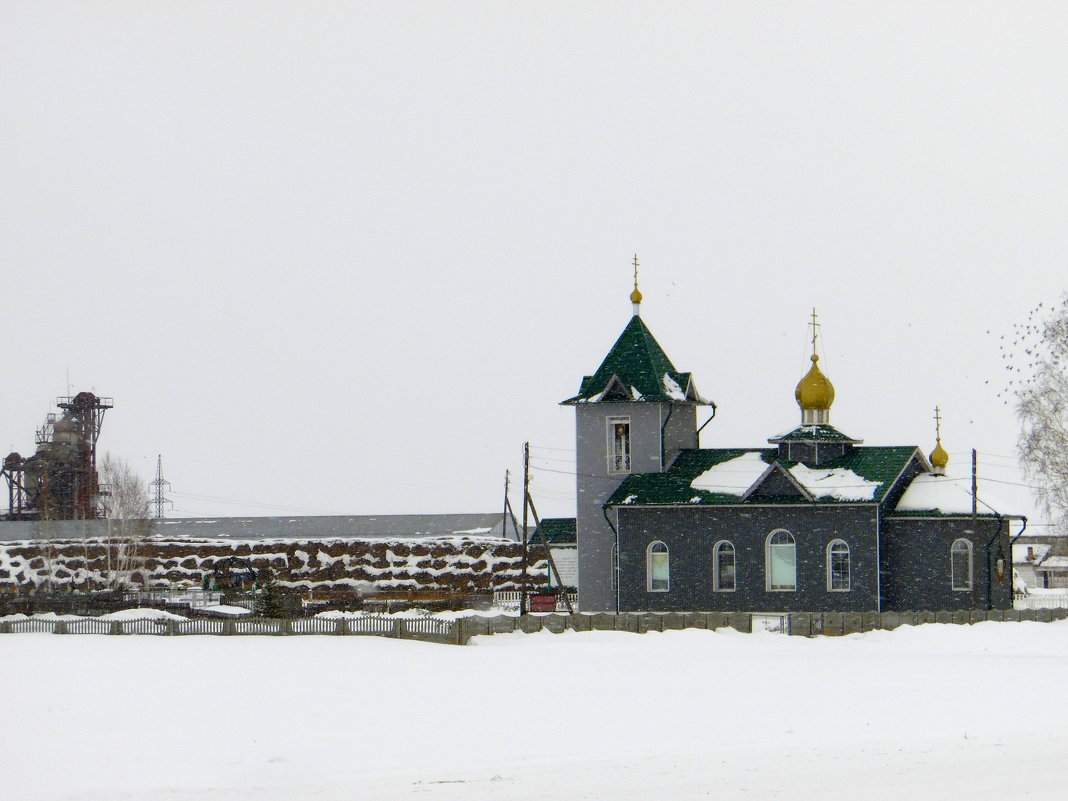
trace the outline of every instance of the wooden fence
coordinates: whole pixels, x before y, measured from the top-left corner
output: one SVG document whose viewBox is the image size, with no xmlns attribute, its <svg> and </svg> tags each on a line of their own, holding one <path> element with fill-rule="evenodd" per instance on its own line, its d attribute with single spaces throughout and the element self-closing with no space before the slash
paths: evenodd
<svg viewBox="0 0 1068 801">
<path fill-rule="evenodd" d="M 639 633 L 697 628 L 710 630 L 728 628 L 743 632 L 766 631 L 805 636 L 837 636 L 925 623 L 972 624 L 987 621 L 1026 621 L 1049 622 L 1068 618 L 1068 609 L 1018 609 L 923 612 L 794 613 L 775 615 L 736 612 L 531 614 L 523 616 L 466 617 L 451 621 L 433 617 L 405 618 L 370 615 L 351 618 L 266 619 L 262 618 L 166 620 L 152 619 L 113 621 L 90 618 L 67 620 L 32 618 L 0 621 L 0 634 L 10 633 L 196 635 L 370 635 L 451 644 L 466 644 L 473 636 L 517 632 L 532 633 L 545 630 L 550 632 L 607 630 Z"/>
</svg>

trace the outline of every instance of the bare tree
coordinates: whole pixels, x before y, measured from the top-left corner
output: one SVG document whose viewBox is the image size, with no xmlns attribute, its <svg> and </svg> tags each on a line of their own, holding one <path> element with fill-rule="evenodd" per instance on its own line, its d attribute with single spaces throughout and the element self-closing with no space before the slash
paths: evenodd
<svg viewBox="0 0 1068 801">
<path fill-rule="evenodd" d="M 1068 296 L 1055 306 L 1041 304 L 1031 311 L 1026 321 L 1017 325 L 1002 346 L 1002 356 L 1010 373 L 1009 392 L 1015 399 L 1016 412 L 1021 425 L 1018 449 L 1022 468 L 1050 519 L 1063 527 L 1068 524 L 1068 372 Z"/>
<path fill-rule="evenodd" d="M 111 588 L 124 588 L 130 583 L 132 575 L 143 568 L 142 545 L 151 530 L 150 501 L 147 485 L 127 462 L 109 453 L 104 456 L 101 467 L 101 499 L 106 521 L 106 581 Z"/>
</svg>

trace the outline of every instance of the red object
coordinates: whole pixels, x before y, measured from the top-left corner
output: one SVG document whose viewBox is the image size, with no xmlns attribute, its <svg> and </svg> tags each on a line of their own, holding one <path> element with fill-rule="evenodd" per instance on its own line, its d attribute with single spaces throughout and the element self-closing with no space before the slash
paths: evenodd
<svg viewBox="0 0 1068 801">
<path fill-rule="evenodd" d="M 556 608 L 556 604 L 557 596 L 550 594 L 533 594 L 529 596 L 529 611 L 534 612 L 554 612 Z"/>
</svg>

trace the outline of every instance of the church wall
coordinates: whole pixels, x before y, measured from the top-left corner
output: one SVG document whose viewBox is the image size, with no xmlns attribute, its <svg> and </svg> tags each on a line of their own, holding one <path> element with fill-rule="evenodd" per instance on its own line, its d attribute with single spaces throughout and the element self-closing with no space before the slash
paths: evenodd
<svg viewBox="0 0 1068 801">
<path fill-rule="evenodd" d="M 608 474 L 608 436 L 606 420 L 610 417 L 621 416 L 630 418 L 632 445 L 632 472 L 659 472 L 662 468 L 660 447 L 663 403 L 596 403 L 576 405 L 576 457 L 577 487 L 576 519 L 578 551 L 578 582 L 582 611 L 615 611 L 615 594 L 612 579 L 612 552 L 615 536 L 602 511 L 604 503 L 627 475 Z"/>
<path fill-rule="evenodd" d="M 991 607 L 997 609 L 1012 609 L 1011 551 L 1007 521 L 1003 521 L 998 537 L 987 550 L 987 544 L 998 530 L 997 518 L 981 517 L 975 521 L 974 531 L 972 518 L 884 518 L 881 527 L 884 573 L 883 585 L 884 611 L 905 611 L 986 609 L 988 604 L 988 587 Z M 973 581 L 971 591 L 954 591 L 951 584 L 950 548 L 957 538 L 965 538 L 973 544 Z M 997 582 L 993 564 L 1000 544 L 1006 559 L 1005 580 Z"/>
<path fill-rule="evenodd" d="M 671 464 L 681 449 L 693 449 L 698 447 L 697 422 L 697 408 L 691 405 L 672 404 L 671 406 L 665 405 L 664 446 L 664 463 L 665 467 Z M 666 413 L 672 409 L 670 416 Z"/>
<path fill-rule="evenodd" d="M 875 505 L 798 506 L 768 505 L 644 508 L 618 507 L 621 548 L 621 610 L 626 611 L 871 611 L 877 609 L 878 571 Z M 780 527 L 792 532 L 797 542 L 797 591 L 769 592 L 765 585 L 765 541 L 769 534 Z M 737 560 L 737 589 L 733 592 L 715 592 L 712 588 L 712 548 L 721 538 L 733 541 Z M 827 591 L 826 566 L 828 543 L 839 538 L 849 543 L 851 560 L 851 591 Z M 646 577 L 646 554 L 649 544 L 659 539 L 670 548 L 670 591 L 648 592 Z"/>
</svg>

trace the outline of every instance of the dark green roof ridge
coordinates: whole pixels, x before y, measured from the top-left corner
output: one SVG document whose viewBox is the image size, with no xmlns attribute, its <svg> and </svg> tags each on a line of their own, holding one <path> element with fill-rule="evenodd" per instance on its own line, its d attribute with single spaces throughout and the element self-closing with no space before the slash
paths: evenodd
<svg viewBox="0 0 1068 801">
<path fill-rule="evenodd" d="M 859 444 L 863 440 L 858 440 L 843 433 L 831 425 L 803 425 L 786 433 L 769 438 L 768 442 L 774 444 L 782 442 L 850 442 Z"/>
<path fill-rule="evenodd" d="M 584 377 L 578 394 L 564 401 L 564 405 L 605 401 L 655 401 L 662 402 L 681 401 L 679 397 L 670 395 L 664 384 L 665 375 L 677 384 L 683 393 L 688 393 L 693 399 L 689 402 L 700 402 L 690 390 L 690 374 L 678 372 L 640 316 L 634 315 L 614 344 L 595 373 Z M 618 378 L 624 392 L 622 397 L 613 396 L 602 398 L 611 385 L 613 377 Z M 637 398 L 633 394 L 634 389 L 640 394 Z"/>
<path fill-rule="evenodd" d="M 576 518 L 541 518 L 541 531 L 549 545 L 575 545 L 577 540 Z M 537 544 L 541 544 L 541 537 L 536 531 L 531 534 L 530 541 Z"/>
<path fill-rule="evenodd" d="M 740 494 L 712 492 L 693 488 L 691 482 L 711 467 L 747 453 L 758 452 L 762 460 L 769 464 L 778 461 L 787 471 L 798 462 L 778 459 L 778 449 L 735 448 L 731 449 L 689 449 L 681 451 L 670 467 L 663 473 L 635 474 L 627 477 L 606 502 L 605 506 L 623 506 L 629 497 L 629 503 L 641 505 L 695 505 L 742 504 L 761 505 L 770 501 L 765 498 L 743 499 Z M 916 446 L 870 446 L 853 448 L 849 453 L 820 465 L 818 469 L 846 468 L 867 480 L 880 482 L 871 500 L 838 500 L 822 496 L 809 504 L 880 503 L 916 452 Z M 799 502 L 795 500 L 775 502 Z"/>
</svg>

